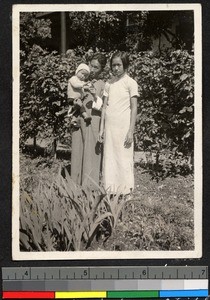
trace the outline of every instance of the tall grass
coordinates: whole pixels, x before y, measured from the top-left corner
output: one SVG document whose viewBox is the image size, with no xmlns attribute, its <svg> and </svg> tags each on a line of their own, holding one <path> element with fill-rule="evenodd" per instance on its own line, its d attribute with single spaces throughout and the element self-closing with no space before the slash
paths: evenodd
<svg viewBox="0 0 210 300">
<path fill-rule="evenodd" d="M 99 236 L 99 233 L 103 231 L 105 223 L 111 228 L 110 233 L 116 226 L 126 200 L 126 198 L 118 194 L 114 196 L 108 193 L 102 188 L 98 186 L 97 190 L 93 191 L 86 187 L 82 187 L 75 184 L 66 169 L 63 177 L 60 170 L 52 184 L 44 184 L 40 182 L 33 194 L 29 195 L 25 192 L 21 193 L 20 206 L 20 249 L 23 251 L 76 251 L 88 249 L 95 237 Z"/>
</svg>

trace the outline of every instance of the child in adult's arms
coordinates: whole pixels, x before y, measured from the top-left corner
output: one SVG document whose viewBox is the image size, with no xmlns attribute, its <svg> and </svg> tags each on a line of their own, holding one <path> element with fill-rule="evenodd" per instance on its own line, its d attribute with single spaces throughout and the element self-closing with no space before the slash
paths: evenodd
<svg viewBox="0 0 210 300">
<path fill-rule="evenodd" d="M 71 117 L 71 124 L 76 126 L 77 124 L 77 117 L 81 114 L 85 121 L 89 121 L 92 119 L 91 118 L 87 113 L 82 103 L 82 99 L 84 96 L 84 92 L 89 90 L 91 87 L 90 83 L 86 82 L 90 73 L 90 71 L 89 67 L 85 64 L 80 64 L 76 70 L 75 75 L 70 78 L 68 82 L 68 88 L 67 92 L 68 98 L 68 102 L 69 108 L 67 113 L 67 117 Z M 66 110 L 65 108 L 55 115 L 61 115 L 66 114 Z"/>
<path fill-rule="evenodd" d="M 68 104 L 70 105 L 67 116 L 72 118 L 71 123 L 72 125 L 77 126 L 77 118 L 79 115 L 83 115 L 82 116 L 86 122 L 90 122 L 92 117 L 88 115 L 82 103 L 82 99 L 84 96 L 85 91 L 89 91 L 89 88 L 91 88 L 91 85 L 87 83 L 88 78 L 90 73 L 90 70 L 88 65 L 81 63 L 76 70 L 75 75 L 70 78 L 68 82 L 67 97 L 68 95 Z"/>
<path fill-rule="evenodd" d="M 83 99 L 86 93 L 90 92 L 90 93 L 94 95 L 95 94 L 95 90 L 91 82 L 87 82 L 90 73 L 90 69 L 88 65 L 81 63 L 76 70 L 75 75 L 70 78 L 68 82 L 68 88 L 67 92 L 68 98 L 68 102 L 70 106 L 67 116 L 72 118 L 71 123 L 73 125 L 76 127 L 80 125 L 78 121 L 78 116 L 81 115 L 86 123 L 90 123 L 92 118 L 87 112 L 85 108 L 85 105 L 83 105 Z M 97 105 L 102 105 L 102 103 L 97 103 L 101 101 L 95 97 L 93 103 L 92 102 L 92 107 L 97 109 Z"/>
</svg>

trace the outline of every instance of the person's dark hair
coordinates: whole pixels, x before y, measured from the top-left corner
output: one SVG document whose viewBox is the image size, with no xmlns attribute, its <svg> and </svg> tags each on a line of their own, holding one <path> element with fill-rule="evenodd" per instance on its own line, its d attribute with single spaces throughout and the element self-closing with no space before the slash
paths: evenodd
<svg viewBox="0 0 210 300">
<path fill-rule="evenodd" d="M 120 51 L 116 51 L 111 57 L 110 62 L 110 66 L 112 70 L 112 63 L 113 59 L 117 57 L 121 59 L 122 60 L 123 68 L 126 69 L 128 68 L 129 64 L 129 58 L 126 52 Z"/>
<path fill-rule="evenodd" d="M 107 61 L 106 56 L 101 53 L 96 53 L 91 57 L 90 61 L 94 60 L 98 60 L 99 64 L 100 63 L 102 70 L 105 68 Z"/>
</svg>

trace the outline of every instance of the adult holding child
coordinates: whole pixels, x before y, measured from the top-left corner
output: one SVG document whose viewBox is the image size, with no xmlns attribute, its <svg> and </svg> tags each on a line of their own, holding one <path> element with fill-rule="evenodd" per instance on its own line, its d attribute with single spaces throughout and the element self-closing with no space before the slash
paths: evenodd
<svg viewBox="0 0 210 300">
<path fill-rule="evenodd" d="M 99 128 L 100 124 L 101 116 L 102 98 L 105 84 L 103 80 L 99 79 L 99 77 L 104 68 L 106 64 L 106 58 L 103 54 L 99 53 L 95 53 L 90 60 L 89 66 L 90 70 L 90 75 L 88 80 L 91 80 L 92 87 L 85 93 L 83 100 L 77 101 L 77 105 L 84 106 L 87 115 L 91 117 L 88 122 L 83 118 L 79 117 L 80 126 L 74 126 L 72 129 L 72 141 L 71 164 L 71 176 L 75 183 L 86 186 L 88 186 L 93 189 L 96 189 L 99 182 L 99 176 L 101 169 L 101 160 L 102 156 L 100 143 L 98 141 Z"/>
<path fill-rule="evenodd" d="M 87 85 L 86 80 L 88 79 L 90 72 L 89 66 L 83 63 L 81 63 L 77 68 L 74 76 L 71 77 L 68 82 L 68 91 L 67 89 L 69 107 L 68 114 L 68 115 L 71 119 L 71 124 L 75 126 L 77 126 L 77 118 L 80 114 L 83 117 L 86 122 L 90 122 L 91 118 L 87 113 L 85 108 L 81 102 L 83 97 L 84 97 L 85 88 Z M 78 101 L 80 105 L 77 104 Z"/>
<path fill-rule="evenodd" d="M 134 164 L 133 157 L 134 153 L 133 144 L 133 137 L 137 112 L 137 107 L 138 87 L 137 82 L 128 75 L 127 71 L 129 64 L 129 58 L 125 52 L 116 51 L 112 56 L 110 62 L 111 71 L 114 76 L 106 85 L 104 94 L 105 98 L 103 107 L 101 124 L 100 128 L 99 137 L 100 142 L 104 141 L 103 177 L 105 189 L 109 190 L 112 193 L 130 194 L 134 187 Z"/>
</svg>

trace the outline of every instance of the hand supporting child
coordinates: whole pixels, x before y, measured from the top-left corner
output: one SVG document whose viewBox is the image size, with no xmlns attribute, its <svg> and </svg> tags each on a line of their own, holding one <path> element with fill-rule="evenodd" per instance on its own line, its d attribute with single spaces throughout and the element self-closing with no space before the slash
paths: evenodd
<svg viewBox="0 0 210 300">
<path fill-rule="evenodd" d="M 96 95 L 96 90 L 91 82 L 88 82 L 84 85 L 83 90 L 84 88 L 84 92 L 88 92 L 92 94 L 94 98 L 94 102 L 97 96 Z"/>
</svg>

